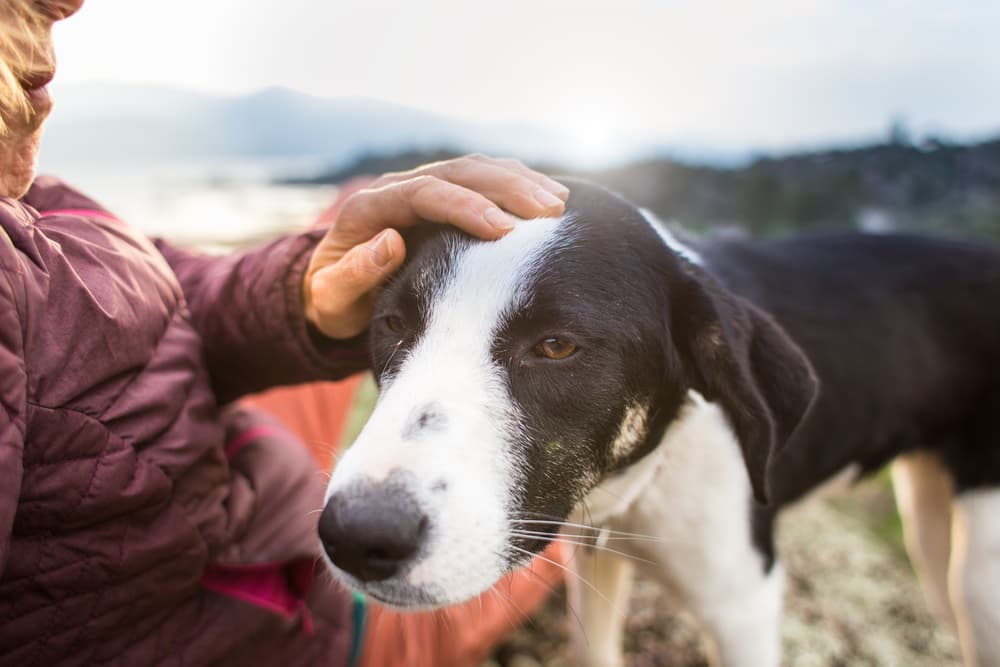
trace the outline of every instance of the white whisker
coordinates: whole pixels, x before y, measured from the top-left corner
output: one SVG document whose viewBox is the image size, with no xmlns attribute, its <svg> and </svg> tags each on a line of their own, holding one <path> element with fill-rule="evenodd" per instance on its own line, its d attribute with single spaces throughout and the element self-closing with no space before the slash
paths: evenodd
<svg viewBox="0 0 1000 667">
<path fill-rule="evenodd" d="M 530 557 L 540 559 L 555 566 L 572 575 L 588 587 L 611 607 L 615 607 L 608 598 L 589 581 L 581 575 L 572 569 L 564 565 L 546 557 L 540 554 L 535 554 L 525 549 L 512 545 L 507 546 Z"/>
<path fill-rule="evenodd" d="M 657 565 L 652 561 L 618 550 L 612 548 L 589 542 L 574 541 L 565 538 L 565 536 L 559 535 L 553 539 L 567 544 L 589 548 L 618 555 L 622 557 L 645 563 L 651 565 Z M 510 533 L 516 537 L 530 538 L 534 536 L 522 534 L 516 532 Z"/>
<path fill-rule="evenodd" d="M 565 521 L 540 520 L 532 519 L 518 519 L 514 518 L 511 523 L 528 524 L 553 525 L 590 530 L 599 533 L 607 531 L 608 535 L 619 536 L 617 537 L 657 541 L 661 541 L 656 537 L 651 535 L 632 533 Z"/>
</svg>

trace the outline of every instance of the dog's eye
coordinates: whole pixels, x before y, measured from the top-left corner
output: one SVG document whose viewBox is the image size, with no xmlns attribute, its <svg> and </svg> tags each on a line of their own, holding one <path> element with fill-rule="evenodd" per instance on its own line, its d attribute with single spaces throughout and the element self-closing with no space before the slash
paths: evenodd
<svg viewBox="0 0 1000 667">
<path fill-rule="evenodd" d="M 396 334 L 403 334 L 406 330 L 406 326 L 403 320 L 398 316 L 394 315 L 390 315 L 383 318 L 385 324 L 389 330 Z"/>
<path fill-rule="evenodd" d="M 556 337 L 551 337 L 543 340 L 536 345 L 534 349 L 536 354 L 554 360 L 560 360 L 568 358 L 576 352 L 577 348 L 576 344 L 570 341 Z"/>
</svg>

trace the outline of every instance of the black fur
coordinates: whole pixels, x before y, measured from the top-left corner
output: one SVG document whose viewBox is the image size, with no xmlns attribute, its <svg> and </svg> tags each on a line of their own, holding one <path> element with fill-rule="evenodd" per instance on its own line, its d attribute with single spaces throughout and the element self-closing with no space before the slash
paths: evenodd
<svg viewBox="0 0 1000 667">
<path fill-rule="evenodd" d="M 1000 250 L 996 246 L 909 235 L 871 235 L 844 233 L 807 236 L 781 241 L 706 242 L 700 248 L 713 272 L 731 290 L 766 310 L 807 355 L 822 385 L 812 413 L 772 465 L 770 478 L 774 505 L 789 503 L 850 463 L 859 463 L 865 471 L 875 470 L 900 453 L 920 449 L 937 452 L 955 479 L 957 491 L 1000 483 L 997 407 L 1000 396 Z"/>
</svg>

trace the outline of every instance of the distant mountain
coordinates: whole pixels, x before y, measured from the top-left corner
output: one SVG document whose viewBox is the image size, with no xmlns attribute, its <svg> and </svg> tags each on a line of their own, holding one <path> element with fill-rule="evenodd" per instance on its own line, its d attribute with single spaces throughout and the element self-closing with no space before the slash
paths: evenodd
<svg viewBox="0 0 1000 667">
<path fill-rule="evenodd" d="M 189 160 L 244 157 L 257 158 L 314 157 L 332 165 L 363 153 L 428 148 L 445 145 L 471 150 L 511 153 L 531 157 L 558 154 L 566 139 L 540 129 L 522 126 L 488 126 L 465 122 L 388 103 L 363 99 L 320 99 L 286 89 L 274 88 L 242 97 L 220 97 L 169 88 L 119 84 L 79 84 L 55 89 L 57 106 L 47 130 L 42 159 L 52 162 L 80 161 L 115 162 L 138 160 Z"/>
</svg>

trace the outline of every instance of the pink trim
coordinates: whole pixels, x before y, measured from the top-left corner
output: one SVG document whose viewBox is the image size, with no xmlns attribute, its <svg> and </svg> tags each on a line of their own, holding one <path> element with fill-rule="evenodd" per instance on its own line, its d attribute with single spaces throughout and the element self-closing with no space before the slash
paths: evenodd
<svg viewBox="0 0 1000 667">
<path fill-rule="evenodd" d="M 225 447 L 225 453 L 227 460 L 231 460 L 244 447 L 252 441 L 259 438 L 271 436 L 281 436 L 285 435 L 284 431 L 275 426 L 264 424 L 259 424 L 244 431 L 238 434 L 227 443 Z"/>
<path fill-rule="evenodd" d="M 249 603 L 288 618 L 301 615 L 304 633 L 311 634 L 315 628 L 304 599 L 313 579 L 313 559 L 301 559 L 297 561 L 253 564 L 212 564 L 206 567 L 200 583 L 205 588 Z"/>
<path fill-rule="evenodd" d="M 79 216 L 92 218 L 119 223 L 123 223 L 120 219 L 113 215 L 107 212 L 95 209 L 56 209 L 58 210 L 42 211 L 41 213 L 42 217 L 69 216 Z"/>
<path fill-rule="evenodd" d="M 201 583 L 204 588 L 219 592 L 269 610 L 289 618 L 293 617 L 298 607 L 297 602 L 284 584 L 280 564 L 265 570 L 254 572 L 241 573 L 219 565 L 209 565 L 202 576 Z"/>
<path fill-rule="evenodd" d="M 314 625 L 304 598 L 311 586 L 313 575 L 313 559 L 307 558 L 293 561 L 244 564 L 208 564 L 203 573 L 200 584 L 205 588 L 232 597 L 288 618 L 301 617 L 303 630 L 307 634 L 313 634 Z M 284 431 L 275 425 L 259 424 L 237 434 L 225 446 L 226 457 L 230 460 L 244 447 L 253 441 L 263 437 L 285 435 Z"/>
</svg>

